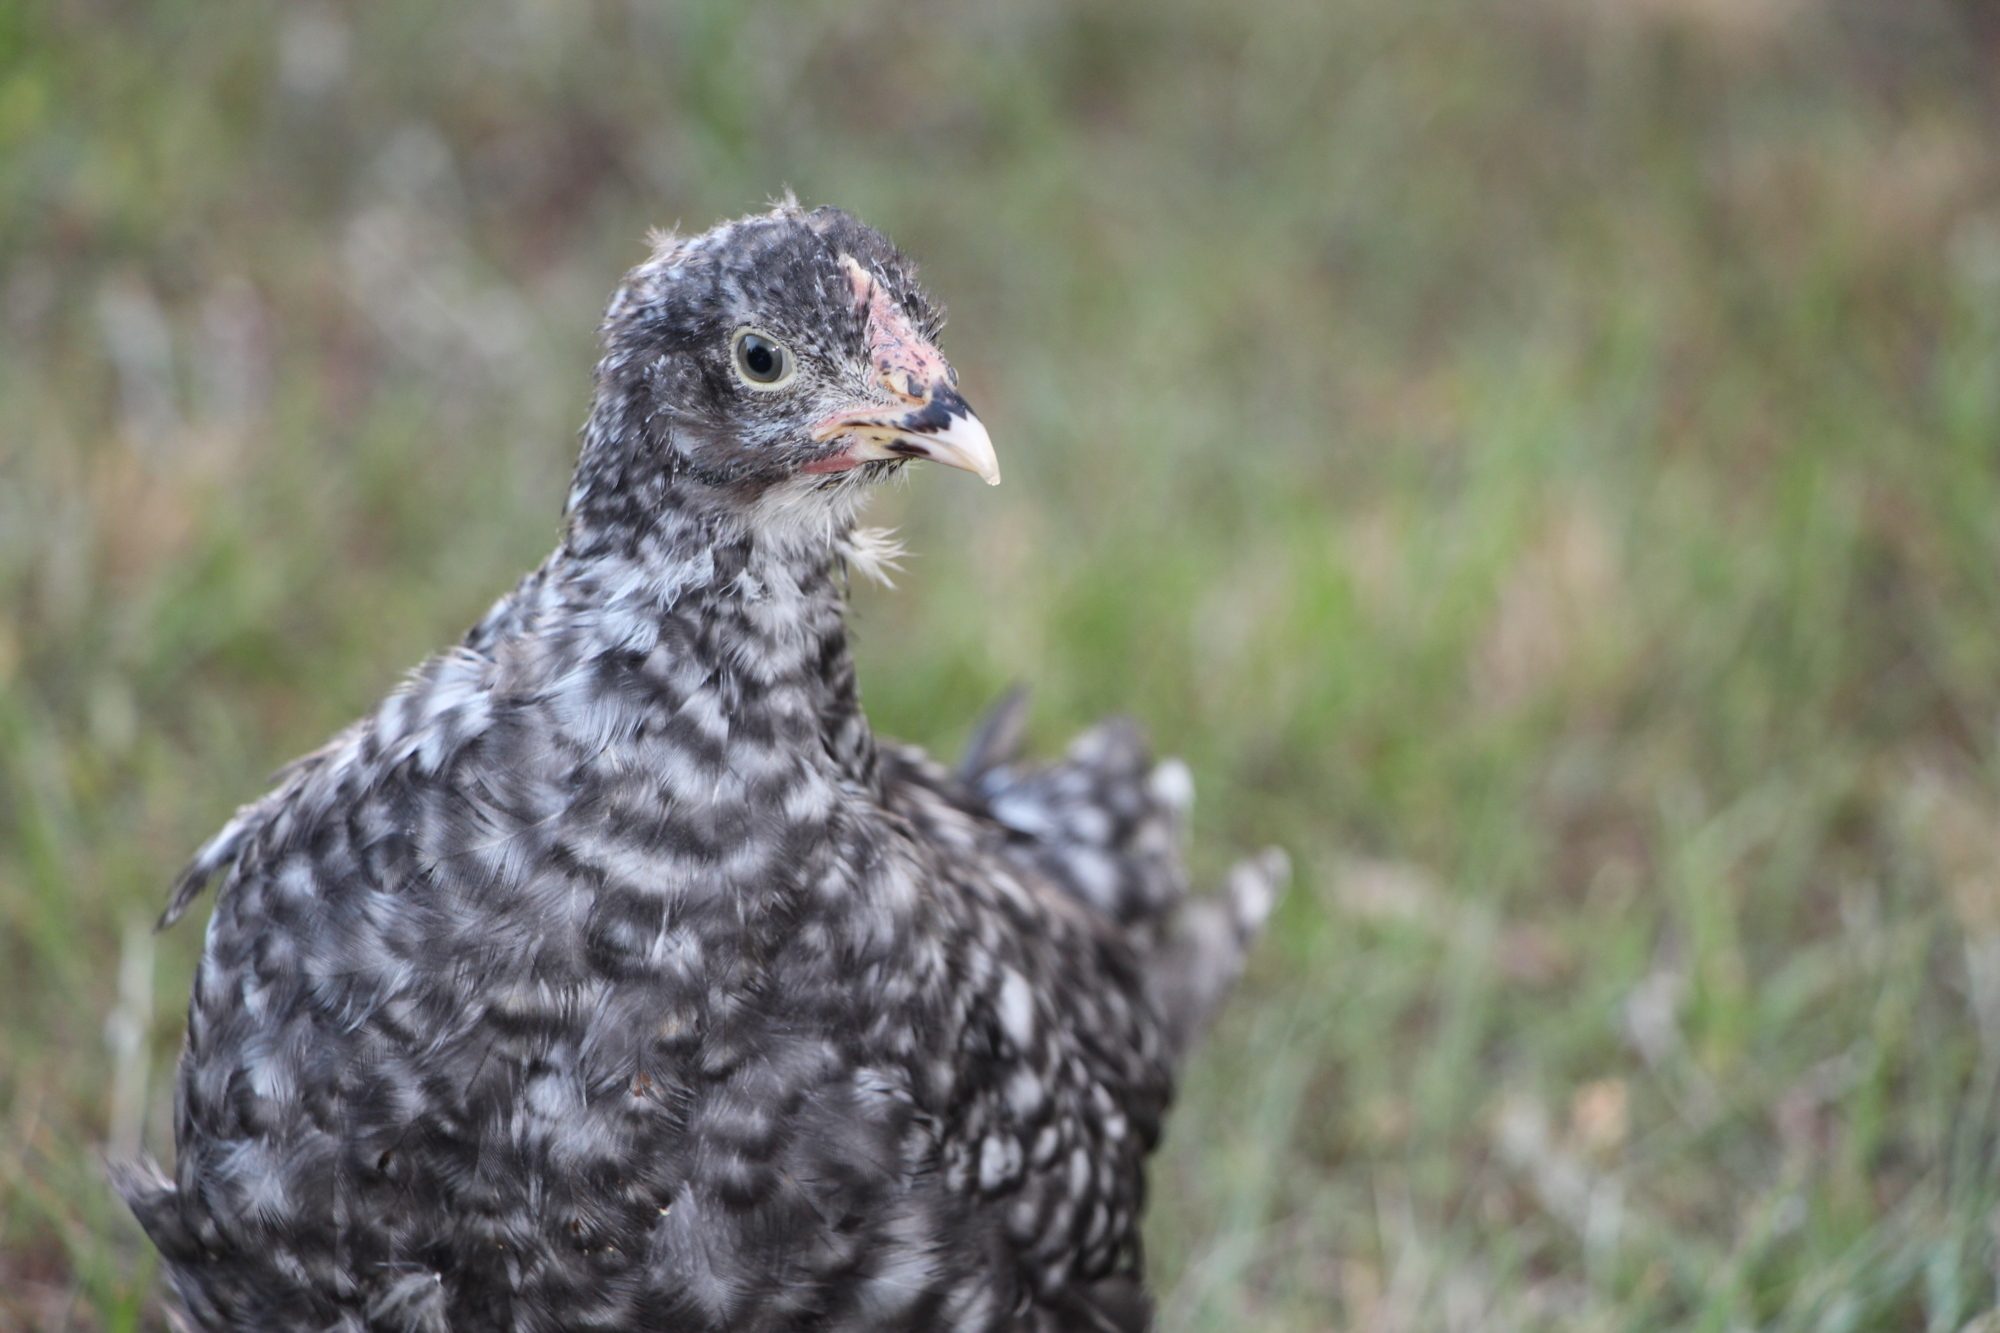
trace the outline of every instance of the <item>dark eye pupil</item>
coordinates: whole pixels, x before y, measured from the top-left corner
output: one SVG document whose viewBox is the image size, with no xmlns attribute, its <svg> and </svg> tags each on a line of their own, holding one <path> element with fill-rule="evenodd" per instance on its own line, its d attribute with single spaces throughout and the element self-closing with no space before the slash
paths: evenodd
<svg viewBox="0 0 2000 1333">
<path fill-rule="evenodd" d="M 736 348 L 737 364 L 744 377 L 759 384 L 773 384 L 779 381 L 786 372 L 787 354 L 782 346 L 759 334 L 747 332 L 739 336 Z"/>
</svg>

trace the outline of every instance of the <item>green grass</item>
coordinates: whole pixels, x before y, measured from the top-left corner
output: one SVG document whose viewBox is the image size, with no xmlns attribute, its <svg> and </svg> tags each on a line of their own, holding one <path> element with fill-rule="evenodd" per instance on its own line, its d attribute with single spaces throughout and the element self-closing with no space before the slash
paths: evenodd
<svg viewBox="0 0 2000 1333">
<path fill-rule="evenodd" d="M 489 5 L 429 19 L 394 8 L 82 4 L 0 9 L 0 977 L 0 1327 L 158 1328 L 153 1265 L 102 1178 L 105 1151 L 170 1147 L 170 1075 L 199 927 L 144 933 L 183 857 L 281 761 L 321 740 L 462 627 L 552 542 L 603 300 L 649 224 L 736 214 L 783 186 L 858 210 L 913 250 L 956 317 L 946 343 L 999 446 L 1009 483 L 996 493 L 939 472 L 881 497 L 918 554 L 897 592 L 864 591 L 856 609 L 867 701 L 881 729 L 947 749 L 1007 682 L 1032 680 L 1045 744 L 1107 710 L 1134 712 L 1199 775 L 1198 860 L 1212 876 L 1234 850 L 1282 842 L 1301 872 L 1237 1002 L 1194 1068 L 1156 1172 L 1149 1236 L 1168 1330 L 1953 1330 L 1993 1326 L 2000 1177 L 2000 81 L 2000 21 L 1974 0 L 1275 1 L 1238 13 L 1188 0 L 982 5 Z"/>
</svg>

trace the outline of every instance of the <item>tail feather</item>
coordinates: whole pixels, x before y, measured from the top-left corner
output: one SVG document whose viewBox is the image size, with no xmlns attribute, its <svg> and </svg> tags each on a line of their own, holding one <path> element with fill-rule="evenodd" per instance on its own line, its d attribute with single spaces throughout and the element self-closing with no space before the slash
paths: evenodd
<svg viewBox="0 0 2000 1333">
<path fill-rule="evenodd" d="M 989 771 L 1015 761 L 1020 755 L 1025 734 L 1030 693 L 1026 685 L 1016 684 L 991 706 L 975 728 L 958 768 L 958 777 L 969 783 L 976 783 Z"/>
<path fill-rule="evenodd" d="M 1042 766 L 1003 764 L 988 767 L 972 779 L 993 818 L 1012 832 L 1017 850 L 1074 895 L 1122 923 L 1133 924 L 1165 916 L 1186 896 L 1187 886 L 1181 855 L 1185 818 L 1192 799 L 1192 781 L 1178 760 L 1154 764 L 1141 731 L 1128 720 L 1114 718 L 1078 736 L 1060 761 Z M 1009 715 L 1007 727 L 1020 725 Z"/>
<path fill-rule="evenodd" d="M 1195 794 L 1188 767 L 1174 757 L 1156 762 L 1138 726 L 1117 718 L 1086 731 L 1052 764 L 1026 764 L 1018 759 L 1027 713 L 1027 691 L 1017 687 L 997 702 L 977 728 L 957 774 L 1008 833 L 1008 851 L 1089 905 L 1129 928 L 1151 993 L 1178 1056 L 1207 1028 L 1237 978 L 1290 876 L 1284 852 L 1270 848 L 1233 866 L 1219 894 L 1191 895 L 1183 857 L 1187 824 Z"/>
<path fill-rule="evenodd" d="M 1184 1052 L 1205 1030 L 1243 970 L 1247 955 L 1261 934 L 1290 877 L 1289 860 L 1281 849 L 1271 848 L 1238 863 L 1230 871 L 1222 893 L 1191 901 L 1179 912 L 1147 964 L 1149 983 L 1176 1052 Z"/>
</svg>

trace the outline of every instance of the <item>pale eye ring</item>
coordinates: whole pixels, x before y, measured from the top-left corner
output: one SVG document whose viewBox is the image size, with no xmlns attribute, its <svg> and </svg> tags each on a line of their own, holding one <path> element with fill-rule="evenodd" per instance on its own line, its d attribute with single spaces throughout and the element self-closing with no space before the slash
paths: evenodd
<svg viewBox="0 0 2000 1333">
<path fill-rule="evenodd" d="M 737 330 L 732 341 L 733 363 L 740 378 L 751 388 L 764 391 L 782 387 L 791 380 L 796 370 L 796 360 L 788 348 L 769 334 L 753 328 Z"/>
</svg>

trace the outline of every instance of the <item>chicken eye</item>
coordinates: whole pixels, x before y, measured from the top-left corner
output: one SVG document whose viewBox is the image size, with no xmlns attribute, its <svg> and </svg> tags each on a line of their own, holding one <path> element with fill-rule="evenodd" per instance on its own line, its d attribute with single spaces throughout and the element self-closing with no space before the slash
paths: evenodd
<svg viewBox="0 0 2000 1333">
<path fill-rule="evenodd" d="M 734 340 L 734 360 L 738 375 L 753 388 L 768 389 L 780 386 L 791 378 L 794 370 L 794 358 L 785 346 L 767 335 L 754 330 L 746 329 L 738 332 Z"/>
</svg>

